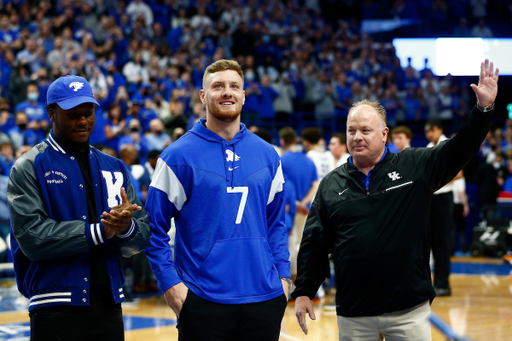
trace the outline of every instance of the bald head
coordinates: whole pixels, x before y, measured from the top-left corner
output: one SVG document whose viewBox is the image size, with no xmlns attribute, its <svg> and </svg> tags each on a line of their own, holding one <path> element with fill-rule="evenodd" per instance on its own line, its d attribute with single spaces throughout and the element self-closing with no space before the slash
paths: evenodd
<svg viewBox="0 0 512 341">
<path fill-rule="evenodd" d="M 149 122 L 149 127 L 151 132 L 154 133 L 165 130 L 164 129 L 164 125 L 160 118 L 155 118 Z"/>
<path fill-rule="evenodd" d="M 133 165 L 136 161 L 138 157 L 138 152 L 135 146 L 131 144 L 125 144 L 121 146 L 119 153 L 119 158 L 123 161 L 129 166 Z"/>
</svg>

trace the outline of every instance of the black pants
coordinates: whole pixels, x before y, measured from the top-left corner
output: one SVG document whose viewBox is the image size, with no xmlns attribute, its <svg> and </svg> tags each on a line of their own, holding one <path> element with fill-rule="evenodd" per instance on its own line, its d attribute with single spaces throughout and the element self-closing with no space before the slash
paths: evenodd
<svg viewBox="0 0 512 341">
<path fill-rule="evenodd" d="M 463 204 L 454 204 L 454 216 L 455 232 L 456 230 L 455 236 L 459 236 L 459 239 L 461 244 L 461 248 L 462 252 L 466 252 L 467 250 L 465 238 L 465 217 L 463 216 L 464 206 Z M 454 242 L 454 245 L 452 245 L 452 249 L 454 252 L 456 247 Z M 453 240 L 457 242 L 457 239 Z"/>
<path fill-rule="evenodd" d="M 56 340 L 71 341 L 89 341 L 93 340 L 98 341 L 124 341 L 124 329 L 121 304 L 116 304 L 113 300 L 110 290 L 107 286 L 101 286 L 97 287 L 91 286 L 91 305 L 86 307 L 76 306 L 60 306 L 35 309 L 30 312 L 30 321 L 31 341 L 52 341 Z"/>
<path fill-rule="evenodd" d="M 252 341 L 278 341 L 280 332 L 281 324 L 287 304 L 287 298 L 283 295 L 271 300 L 258 303 L 242 304 L 219 304 L 201 298 L 189 290 L 178 320 L 177 328 L 179 333 L 179 341 L 233 341 L 237 340 Z"/>
<path fill-rule="evenodd" d="M 453 193 L 449 192 L 437 195 L 433 195 L 430 215 L 431 221 L 431 247 L 435 263 L 434 270 L 434 287 L 441 288 L 449 288 L 450 262 L 450 258 L 453 241 L 454 228 L 453 215 Z"/>
</svg>

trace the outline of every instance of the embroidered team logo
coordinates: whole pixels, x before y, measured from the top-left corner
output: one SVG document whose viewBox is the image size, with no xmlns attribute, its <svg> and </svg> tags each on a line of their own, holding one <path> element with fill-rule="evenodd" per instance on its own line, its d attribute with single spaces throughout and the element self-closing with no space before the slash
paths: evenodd
<svg viewBox="0 0 512 341">
<path fill-rule="evenodd" d="M 230 150 L 226 150 L 225 152 L 227 155 L 226 161 L 238 161 L 240 160 L 240 156 L 237 155 Z"/>
<path fill-rule="evenodd" d="M 392 181 L 395 181 L 401 179 L 402 177 L 398 172 L 394 171 L 391 173 L 389 173 L 387 174 Z"/>
<path fill-rule="evenodd" d="M 84 83 L 82 82 L 73 82 L 69 84 L 69 88 L 70 88 L 74 91 L 76 92 L 84 87 Z"/>
</svg>

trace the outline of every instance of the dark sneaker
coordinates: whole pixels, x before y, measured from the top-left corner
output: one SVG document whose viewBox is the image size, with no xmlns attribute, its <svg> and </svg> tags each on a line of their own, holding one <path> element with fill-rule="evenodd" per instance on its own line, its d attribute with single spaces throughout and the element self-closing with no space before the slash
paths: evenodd
<svg viewBox="0 0 512 341">
<path fill-rule="evenodd" d="M 437 297 L 444 296 L 451 296 L 451 290 L 448 286 L 448 288 L 442 288 L 434 287 L 435 292 Z"/>
</svg>

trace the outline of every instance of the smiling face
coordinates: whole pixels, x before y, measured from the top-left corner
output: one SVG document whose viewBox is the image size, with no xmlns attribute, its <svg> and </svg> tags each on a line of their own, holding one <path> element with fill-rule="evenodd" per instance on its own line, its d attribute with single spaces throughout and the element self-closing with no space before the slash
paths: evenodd
<svg viewBox="0 0 512 341">
<path fill-rule="evenodd" d="M 362 105 L 350 113 L 347 119 L 347 146 L 357 168 L 372 168 L 379 161 L 383 154 L 385 149 L 385 145 L 387 138 L 388 129 L 374 108 L 368 105 Z"/>
<path fill-rule="evenodd" d="M 207 119 L 213 118 L 228 123 L 239 119 L 242 107 L 245 100 L 245 92 L 243 89 L 243 81 L 240 75 L 235 70 L 225 70 L 209 74 L 204 81 L 204 87 L 200 93 L 201 102 L 206 106 Z"/>
<path fill-rule="evenodd" d="M 89 143 L 89 137 L 93 131 L 95 124 L 95 106 L 91 103 L 84 103 L 68 110 L 64 110 L 57 105 L 55 105 L 54 109 L 49 109 L 48 112 L 50 119 L 53 123 L 53 130 L 56 137 L 70 150 L 85 151 L 88 149 Z"/>
</svg>

